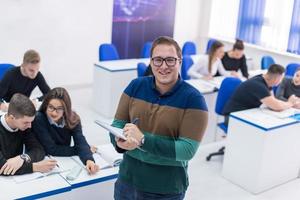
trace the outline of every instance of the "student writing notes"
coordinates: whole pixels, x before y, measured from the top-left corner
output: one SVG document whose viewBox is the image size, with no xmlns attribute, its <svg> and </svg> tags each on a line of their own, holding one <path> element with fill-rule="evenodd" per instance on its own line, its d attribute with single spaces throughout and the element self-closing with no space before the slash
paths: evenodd
<svg viewBox="0 0 300 200">
<path fill-rule="evenodd" d="M 188 71 L 188 75 L 192 78 L 196 79 L 198 78 L 211 79 L 219 73 L 220 75 L 225 76 L 238 76 L 238 74 L 234 71 L 229 71 L 225 70 L 221 61 L 221 59 L 224 55 L 224 46 L 221 42 L 217 41 L 215 41 L 212 45 L 209 51 L 208 55 L 202 55 L 198 62 L 191 66 L 189 70 Z"/>
<path fill-rule="evenodd" d="M 3 78 L 0 82 L 0 99 L 2 100 L 0 106 L 1 110 L 6 111 L 8 104 L 3 102 L 9 102 L 11 98 L 15 93 L 19 93 L 23 94 L 28 97 L 29 97 L 36 86 L 38 86 L 42 93 L 45 95 L 50 89 L 43 76 L 41 72 L 39 72 L 40 64 L 40 55 L 34 50 L 29 50 L 24 54 L 23 63 L 18 67 L 14 67 L 8 70 L 5 74 Z M 42 101 L 43 96 L 42 96 L 37 99 Z"/>
<path fill-rule="evenodd" d="M 276 97 L 284 101 L 293 101 L 295 105 L 293 106 L 296 108 L 300 109 L 300 67 L 298 67 L 293 77 L 285 77 L 278 88 L 276 92 Z"/>
<path fill-rule="evenodd" d="M 90 148 L 84 136 L 83 136 L 80 118 L 77 113 L 72 110 L 70 97 L 67 91 L 63 88 L 58 87 L 51 90 L 49 92 L 46 96 L 39 110 L 33 123 L 33 130 L 39 140 L 43 146 L 47 154 L 55 156 L 71 156 L 78 155 L 80 159 L 90 174 L 96 173 L 99 169 L 98 165 L 96 165 Z M 71 137 L 74 141 L 74 146 L 70 146 L 71 144 Z"/>
<path fill-rule="evenodd" d="M 117 182 L 115 184 L 114 197 L 116 200 L 127 199 L 183 199 L 188 186 L 187 166 L 188 161 L 194 156 L 199 146 L 206 127 L 208 117 L 206 104 L 202 95 L 194 88 L 179 78 L 179 74 L 182 56 L 181 50 L 176 41 L 168 37 L 159 37 L 153 43 L 151 51 L 151 60 L 150 64 L 153 72 L 153 76 L 139 78 L 132 81 L 127 87 L 121 97 L 115 117 L 112 126 L 123 128 L 127 141 L 120 139 L 111 134 L 111 141 L 118 152 L 124 152 L 123 160 L 119 168 L 119 174 Z"/>
<path fill-rule="evenodd" d="M 26 96 L 17 93 L 12 97 L 9 105 L 7 114 L 1 116 L 0 131 L 0 175 L 6 175 L 23 174 L 35 172 L 48 172 L 52 170 L 56 165 L 56 161 L 52 159 L 43 160 L 45 153 L 42 147 L 29 128 L 31 128 L 31 122 L 34 120 L 36 111 L 34 106 L 32 102 Z"/>
</svg>

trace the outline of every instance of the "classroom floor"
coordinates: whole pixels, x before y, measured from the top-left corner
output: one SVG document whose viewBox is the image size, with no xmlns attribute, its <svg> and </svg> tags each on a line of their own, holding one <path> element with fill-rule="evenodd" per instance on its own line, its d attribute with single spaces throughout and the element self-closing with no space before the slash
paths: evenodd
<svg viewBox="0 0 300 200">
<path fill-rule="evenodd" d="M 300 200 L 300 179 L 295 180 L 262 193 L 258 195 L 254 195 L 231 183 L 221 176 L 222 162 L 222 157 L 215 157 L 209 163 L 204 158 L 211 152 L 217 151 L 220 147 L 224 145 L 224 141 L 202 145 L 193 159 L 189 163 L 189 173 L 190 185 L 186 195 L 186 200 L 202 200 L 200 199 L 209 200 Z M 92 93 L 91 87 L 87 87 L 85 88 L 69 90 L 72 100 L 74 110 L 76 110 L 81 117 L 83 129 L 85 135 L 89 143 L 94 145 L 109 143 L 109 136 L 103 129 L 95 124 L 94 120 L 99 119 L 103 119 L 110 123 L 110 119 L 106 119 L 94 112 L 91 105 Z"/>
</svg>

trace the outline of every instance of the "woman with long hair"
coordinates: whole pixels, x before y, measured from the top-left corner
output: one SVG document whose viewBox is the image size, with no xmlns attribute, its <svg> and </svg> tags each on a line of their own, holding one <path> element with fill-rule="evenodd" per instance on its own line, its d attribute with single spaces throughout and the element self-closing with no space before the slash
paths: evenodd
<svg viewBox="0 0 300 200">
<path fill-rule="evenodd" d="M 222 59 L 222 63 L 225 69 L 228 70 L 233 70 L 237 72 L 240 70 L 243 76 L 243 77 L 247 78 L 249 77 L 247 64 L 246 63 L 246 58 L 244 54 L 244 45 L 242 40 L 236 39 L 236 41 L 233 46 L 232 50 L 225 52 L 225 54 Z"/>
<path fill-rule="evenodd" d="M 198 79 L 197 78 L 211 79 L 219 73 L 219 75 L 226 76 L 237 76 L 237 73 L 230 71 L 226 71 L 223 66 L 221 60 L 224 55 L 224 46 L 221 42 L 217 41 L 215 41 L 212 45 L 209 51 L 208 55 L 204 55 L 200 57 L 199 61 L 193 65 L 192 65 L 188 71 L 188 75 L 192 78 Z"/>
<path fill-rule="evenodd" d="M 78 155 L 83 164 L 86 166 L 87 171 L 91 174 L 96 173 L 99 169 L 98 165 L 96 165 L 90 147 L 82 133 L 82 129 L 79 115 L 72 110 L 71 101 L 70 97 L 67 91 L 64 88 L 58 87 L 49 91 L 44 100 L 39 110 L 36 115 L 32 128 L 38 139 L 43 146 L 47 154 L 55 156 L 71 156 Z M 71 146 L 71 140 L 73 137 L 74 144 L 75 145 Z"/>
<path fill-rule="evenodd" d="M 286 101 L 290 101 L 295 102 L 294 105 L 294 107 L 300 109 L 300 67 L 298 67 L 293 77 L 285 77 L 281 83 L 276 91 L 276 97 L 281 100 Z"/>
</svg>

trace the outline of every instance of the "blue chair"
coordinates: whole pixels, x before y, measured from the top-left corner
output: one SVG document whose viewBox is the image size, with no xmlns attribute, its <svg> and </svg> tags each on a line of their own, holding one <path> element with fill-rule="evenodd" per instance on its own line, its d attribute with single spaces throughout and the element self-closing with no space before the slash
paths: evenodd
<svg viewBox="0 0 300 200">
<path fill-rule="evenodd" d="M 190 41 L 188 41 L 184 43 L 182 50 L 182 54 L 185 55 L 195 55 L 196 53 L 197 52 L 195 43 Z"/>
<path fill-rule="evenodd" d="M 288 76 L 293 77 L 296 71 L 300 66 L 300 64 L 298 63 L 291 63 L 287 65 L 285 73 L 285 76 Z"/>
<path fill-rule="evenodd" d="M 191 57 L 187 55 L 185 55 L 184 57 L 183 55 L 181 70 L 181 76 L 183 80 L 189 80 L 190 78 L 190 77 L 187 73 L 190 67 L 193 65 L 193 61 Z"/>
<path fill-rule="evenodd" d="M 140 62 L 142 63 L 138 63 L 137 66 L 137 76 L 139 77 L 143 77 L 146 71 L 148 66 L 144 63 Z"/>
<path fill-rule="evenodd" d="M 13 67 L 15 66 L 11 64 L 0 64 L 0 81 L 2 79 L 7 70 L 8 70 Z"/>
<path fill-rule="evenodd" d="M 150 54 L 152 45 L 152 42 L 146 42 L 143 46 L 141 53 L 141 58 L 150 58 Z"/>
<path fill-rule="evenodd" d="M 119 55 L 117 50 L 115 46 L 112 44 L 101 44 L 99 48 L 99 61 L 116 60 L 120 59 L 119 58 Z"/>
<path fill-rule="evenodd" d="M 263 69 L 268 69 L 270 65 L 275 64 L 275 63 L 274 59 L 270 56 L 263 56 L 261 60 L 261 69 L 265 70 Z"/>
<path fill-rule="evenodd" d="M 232 77 L 227 77 L 222 81 L 217 97 L 215 109 L 216 114 L 219 115 L 224 116 L 223 111 L 225 106 L 227 102 L 230 98 L 236 89 L 242 82 L 240 79 Z M 225 147 L 223 147 L 217 152 L 216 152 L 209 154 L 206 158 L 207 162 L 208 161 L 212 158 L 211 157 L 218 155 L 224 155 L 224 153 Z M 220 129 L 224 131 L 225 134 L 227 134 L 228 126 L 223 122 L 221 122 L 216 125 L 220 128 Z"/>
<path fill-rule="evenodd" d="M 216 40 L 217 39 L 209 39 L 207 44 L 206 51 L 205 53 L 208 54 L 210 49 L 212 45 Z"/>
</svg>

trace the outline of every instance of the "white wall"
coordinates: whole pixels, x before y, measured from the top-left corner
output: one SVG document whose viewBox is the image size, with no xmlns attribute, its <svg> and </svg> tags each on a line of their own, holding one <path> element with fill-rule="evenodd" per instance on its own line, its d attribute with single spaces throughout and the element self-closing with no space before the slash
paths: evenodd
<svg viewBox="0 0 300 200">
<path fill-rule="evenodd" d="M 40 52 L 42 59 L 41 70 L 45 76 L 51 87 L 58 86 L 80 85 L 92 82 L 92 65 L 98 58 L 98 47 L 100 43 L 111 42 L 112 18 L 113 1 L 95 0 L 1 0 L 0 5 L 1 9 L 0 26 L 1 33 L 0 34 L 0 62 L 5 62 L 12 63 L 17 65 L 21 64 L 24 52 L 28 49 L 35 49 Z"/>
<path fill-rule="evenodd" d="M 98 47 L 102 43 L 111 41 L 113 5 L 113 0 L 0 0 L 1 13 L 0 22 L 0 62 L 5 62 L 20 65 L 25 51 L 32 48 L 40 52 L 42 59 L 42 66 L 41 70 L 45 76 L 51 87 L 59 86 L 70 87 L 75 87 L 90 84 L 92 83 L 93 63 L 98 60 Z M 210 29 L 211 12 L 214 8 L 214 1 L 208 0 L 177 0 L 174 30 L 174 38 L 182 45 L 186 40 L 191 40 L 197 43 L 199 53 L 204 53 Z M 265 54 L 269 54 L 274 56 L 276 61 L 284 65 L 290 62 L 299 60 L 299 56 L 295 58 L 266 51 L 262 49 L 247 47 L 245 52 L 254 59 L 255 65 L 259 66 L 260 57 Z M 228 48 L 230 48 L 231 43 L 228 43 Z"/>
<path fill-rule="evenodd" d="M 206 42 L 209 30 L 210 12 L 212 4 L 211 0 L 177 0 L 176 9 L 175 23 L 174 30 L 174 39 L 182 46 L 185 41 L 194 41 L 198 45 L 197 49 L 199 53 L 202 53 L 206 47 Z"/>
<path fill-rule="evenodd" d="M 40 52 L 42 59 L 41 70 L 51 87 L 60 86 L 71 87 L 92 84 L 93 63 L 98 60 L 98 48 L 101 43 L 107 42 L 111 42 L 113 4 L 113 0 L 0 0 L 1 11 L 0 26 L 1 33 L 0 36 L 0 62 L 7 62 L 17 65 L 21 64 L 24 52 L 29 49 L 35 49 Z M 202 0 L 177 0 L 174 34 L 174 38 L 182 45 L 185 41 L 190 40 L 203 44 L 207 36 L 209 21 L 210 1 Z"/>
</svg>

